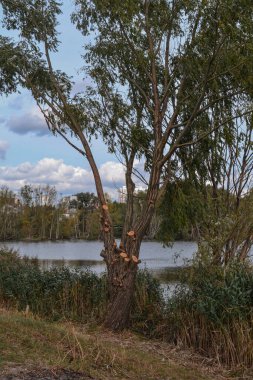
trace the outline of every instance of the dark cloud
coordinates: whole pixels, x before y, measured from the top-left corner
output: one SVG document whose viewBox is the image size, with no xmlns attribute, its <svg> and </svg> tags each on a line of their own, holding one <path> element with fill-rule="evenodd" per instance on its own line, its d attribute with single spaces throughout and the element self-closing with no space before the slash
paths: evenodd
<svg viewBox="0 0 253 380">
<path fill-rule="evenodd" d="M 43 136 L 49 134 L 50 132 L 45 121 L 42 116 L 40 116 L 34 113 L 28 113 L 18 116 L 11 117 L 10 119 L 6 121 L 6 125 L 9 130 L 15 133 L 20 135 L 24 135 L 30 133 L 31 133 L 37 136 Z"/>
</svg>

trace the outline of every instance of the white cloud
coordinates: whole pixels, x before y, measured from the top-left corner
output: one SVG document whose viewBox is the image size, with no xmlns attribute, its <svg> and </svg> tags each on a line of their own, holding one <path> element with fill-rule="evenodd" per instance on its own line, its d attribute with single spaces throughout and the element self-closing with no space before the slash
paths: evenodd
<svg viewBox="0 0 253 380">
<path fill-rule="evenodd" d="M 43 158 L 43 159 L 34 164 L 27 162 L 22 163 L 17 166 L 0 166 L 0 186 L 4 185 L 16 191 L 26 184 L 39 185 L 44 185 L 48 184 L 55 187 L 59 193 L 72 194 L 76 192 L 87 191 L 95 192 L 95 187 L 92 172 L 83 168 L 65 164 L 63 160 L 58 160 L 51 158 Z M 100 170 L 101 177 L 104 185 L 105 191 L 111 194 L 113 198 L 117 198 L 117 190 L 124 182 L 124 169 L 122 165 L 113 161 L 109 161 L 101 165 Z"/>
<path fill-rule="evenodd" d="M 35 186 L 43 186 L 47 185 L 55 186 L 58 193 L 69 194 L 73 194 L 79 192 L 95 192 L 95 186 L 92 171 L 78 166 L 66 165 L 62 159 L 44 158 L 35 163 L 24 162 L 16 166 L 0 166 L 0 186 L 4 185 L 15 191 L 17 191 L 26 184 L 31 184 Z M 100 166 L 99 170 L 104 188 L 104 191 L 110 194 L 113 199 L 118 199 L 118 189 L 125 184 L 125 168 L 121 163 L 112 161 L 107 161 Z M 142 163 L 136 161 L 134 166 L 141 171 Z M 133 179 L 137 186 L 143 185 L 138 179 L 133 177 Z"/>
<path fill-rule="evenodd" d="M 6 153 L 9 146 L 7 142 L 2 140 L 0 140 L 0 159 L 3 160 L 5 159 Z"/>
<path fill-rule="evenodd" d="M 101 165 L 100 169 L 100 173 L 103 180 L 104 185 L 107 186 L 110 184 L 113 184 L 117 187 L 121 187 L 125 182 L 125 171 L 124 166 L 120 163 L 112 161 L 108 161 Z"/>
</svg>

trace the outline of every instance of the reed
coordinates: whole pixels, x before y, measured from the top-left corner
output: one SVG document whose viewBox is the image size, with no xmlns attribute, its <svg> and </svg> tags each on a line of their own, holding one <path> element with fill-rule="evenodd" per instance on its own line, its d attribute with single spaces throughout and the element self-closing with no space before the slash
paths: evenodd
<svg viewBox="0 0 253 380">
<path fill-rule="evenodd" d="M 164 324 L 164 336 L 167 340 L 185 348 L 191 348 L 207 357 L 216 359 L 217 362 L 231 368 L 241 366 L 252 367 L 253 363 L 253 283 L 253 273 L 252 269 L 249 265 L 234 262 L 229 267 L 207 266 L 199 263 L 191 268 L 191 274 L 188 280 L 187 286 L 183 285 L 179 286 L 175 296 L 168 302 L 166 321 Z"/>
<path fill-rule="evenodd" d="M 106 275 L 98 276 L 87 269 L 88 270 L 73 270 L 63 265 L 59 267 L 46 270 L 41 269 L 37 260 L 20 257 L 16 252 L 0 249 L 0 303 L 5 307 L 14 307 L 21 311 L 29 310 L 31 313 L 54 320 L 65 319 L 87 322 L 95 321 L 96 322 L 102 321 L 105 314 L 108 301 L 107 286 Z M 155 312 L 159 309 L 158 305 L 162 305 L 162 293 L 158 281 L 154 279 L 147 271 L 140 271 L 137 277 L 137 282 L 132 311 L 132 320 L 138 322 L 142 325 L 143 330 L 149 326 Z"/>
</svg>

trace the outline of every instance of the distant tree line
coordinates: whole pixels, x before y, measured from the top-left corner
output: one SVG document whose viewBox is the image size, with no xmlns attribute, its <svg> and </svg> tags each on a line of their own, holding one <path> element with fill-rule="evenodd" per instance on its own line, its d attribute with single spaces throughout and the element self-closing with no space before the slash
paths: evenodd
<svg viewBox="0 0 253 380">
<path fill-rule="evenodd" d="M 76 196 L 77 199 L 76 204 L 62 200 L 58 200 L 57 192 L 54 187 L 47 186 L 41 187 L 26 185 L 20 189 L 19 196 L 16 196 L 11 190 L 6 187 L 0 188 L 0 240 L 4 241 L 11 240 L 51 240 L 79 238 L 88 239 L 97 239 L 99 236 L 99 214 L 96 205 L 97 199 L 93 193 L 81 193 Z"/>
<path fill-rule="evenodd" d="M 26 185 L 22 187 L 17 195 L 7 187 L 3 186 L 0 190 L 0 240 L 4 241 L 13 240 L 48 240 L 71 239 L 82 239 L 93 240 L 100 239 L 100 216 L 98 199 L 93 193 L 87 192 L 82 192 L 70 197 L 64 197 L 60 199 L 55 188 L 50 186 L 36 186 Z M 183 239 L 188 240 L 194 237 L 192 233 L 194 224 L 198 219 L 190 218 L 186 219 L 187 210 L 182 223 L 182 209 L 179 213 L 175 208 L 176 215 L 170 212 L 165 201 L 156 211 L 146 236 L 147 239 L 159 239 L 165 241 L 177 239 Z M 116 237 L 121 236 L 127 204 L 109 201 L 108 204 L 112 217 L 113 224 L 115 229 Z M 141 213 L 146 196 L 146 192 L 140 192 L 135 197 L 134 206 L 136 210 L 136 218 Z M 170 193 L 174 184 L 168 188 L 167 197 L 170 203 Z M 178 202 L 176 207 L 180 207 L 180 202 Z M 198 202 L 197 198 L 194 202 Z"/>
<path fill-rule="evenodd" d="M 71 197 L 64 197 L 60 199 L 55 188 L 50 186 L 37 186 L 25 185 L 20 190 L 18 196 L 12 191 L 6 187 L 0 188 L 0 240 L 4 241 L 13 240 L 44 240 L 77 239 L 97 240 L 101 238 L 100 224 L 99 220 L 100 216 L 98 199 L 93 193 L 87 192 L 78 193 Z M 166 192 L 163 202 L 158 205 L 145 239 L 156 239 L 165 243 L 177 240 L 194 240 L 199 242 L 211 233 L 213 244 L 218 244 L 219 237 L 220 223 L 229 224 L 230 228 L 226 228 L 231 239 L 231 224 L 241 224 L 241 235 L 243 235 L 243 224 L 242 220 L 252 207 L 253 193 L 248 193 L 238 202 L 236 195 L 223 189 L 217 189 L 214 197 L 214 190 L 211 184 L 202 186 L 186 179 L 178 179 L 167 186 Z M 127 204 L 110 201 L 108 204 L 117 238 L 121 236 Z M 134 205 L 137 217 L 141 213 L 146 194 L 145 192 L 140 192 L 135 197 Z M 216 214 L 220 215 L 221 222 Z M 235 217 L 236 211 L 239 216 Z"/>
</svg>

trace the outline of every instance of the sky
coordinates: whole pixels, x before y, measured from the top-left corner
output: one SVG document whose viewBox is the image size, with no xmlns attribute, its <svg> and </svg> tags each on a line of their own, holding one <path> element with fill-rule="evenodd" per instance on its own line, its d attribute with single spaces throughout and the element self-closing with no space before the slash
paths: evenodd
<svg viewBox="0 0 253 380">
<path fill-rule="evenodd" d="M 22 90 L 21 94 L 17 93 L 8 96 L 0 95 L 0 186 L 7 186 L 12 190 L 16 192 L 27 183 L 36 186 L 43 186 L 48 184 L 55 187 L 58 192 L 65 195 L 83 191 L 95 191 L 94 181 L 87 161 L 64 141 L 60 136 L 56 137 L 51 134 L 37 106 L 28 91 Z M 72 75 L 79 90 L 87 83 L 88 79 L 81 81 L 80 70 L 84 62 L 81 57 L 84 51 L 83 47 L 86 42 L 83 37 L 70 22 L 69 15 L 73 9 L 71 0 L 64 0 L 63 13 L 59 19 L 60 23 L 59 28 L 61 44 L 58 53 L 53 56 L 53 62 L 54 68 L 64 70 L 67 74 Z M 124 183 L 124 169 L 114 156 L 108 153 L 106 147 L 100 139 L 92 141 L 92 150 L 99 168 L 105 190 L 111 195 L 113 199 L 117 199 L 117 191 Z M 0 28 L 0 33 L 12 37 L 11 33 Z"/>
</svg>

